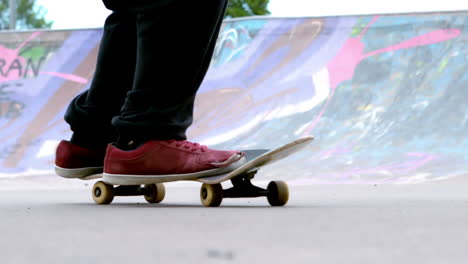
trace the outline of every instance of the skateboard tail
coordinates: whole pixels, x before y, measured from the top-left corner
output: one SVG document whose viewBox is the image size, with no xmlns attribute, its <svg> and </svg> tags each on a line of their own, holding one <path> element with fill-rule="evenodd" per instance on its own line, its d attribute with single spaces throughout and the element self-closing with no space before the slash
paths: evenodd
<svg viewBox="0 0 468 264">
<path fill-rule="evenodd" d="M 262 154 L 254 159 L 248 161 L 247 163 L 231 172 L 226 174 L 206 177 L 201 177 L 193 180 L 208 184 L 215 184 L 223 182 L 229 180 L 233 178 L 251 172 L 249 171 L 258 170 L 264 166 L 272 164 L 285 158 L 290 156 L 299 151 L 305 148 L 308 144 L 312 142 L 314 138 L 310 136 L 301 138 L 289 143 L 275 149 Z"/>
</svg>

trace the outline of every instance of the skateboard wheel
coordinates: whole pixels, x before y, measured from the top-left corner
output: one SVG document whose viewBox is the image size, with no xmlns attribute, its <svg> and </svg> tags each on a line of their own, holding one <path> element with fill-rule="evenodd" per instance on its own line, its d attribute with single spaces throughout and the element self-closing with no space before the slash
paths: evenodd
<svg viewBox="0 0 468 264">
<path fill-rule="evenodd" d="M 270 205 L 273 206 L 282 206 L 286 204 L 288 202 L 289 198 L 289 190 L 288 186 L 286 182 L 280 181 L 273 181 L 269 183 L 267 188 L 268 192 L 267 198 Z"/>
<path fill-rule="evenodd" d="M 218 207 L 221 203 L 223 199 L 223 192 L 222 185 L 220 184 L 203 184 L 200 191 L 200 196 L 202 204 L 206 207 Z"/>
<path fill-rule="evenodd" d="M 92 189 L 92 193 L 93 199 L 97 204 L 110 204 L 112 201 L 114 197 L 114 187 L 101 181 L 97 181 L 94 185 Z"/>
<path fill-rule="evenodd" d="M 160 183 L 156 183 L 158 184 L 148 184 L 144 186 L 145 188 L 150 190 L 149 194 L 143 196 L 148 203 L 158 203 L 162 202 L 165 196 L 165 188 L 164 184 Z"/>
</svg>

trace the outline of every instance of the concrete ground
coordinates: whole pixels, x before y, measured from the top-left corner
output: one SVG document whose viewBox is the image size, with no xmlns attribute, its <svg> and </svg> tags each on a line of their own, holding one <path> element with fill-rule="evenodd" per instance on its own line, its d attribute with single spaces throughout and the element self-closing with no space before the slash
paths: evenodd
<svg viewBox="0 0 468 264">
<path fill-rule="evenodd" d="M 165 201 L 159 205 L 146 204 L 142 197 L 117 197 L 112 205 L 104 206 L 95 205 L 91 199 L 90 188 L 63 190 L 0 190 L 0 263 L 126 263 L 360 263 L 445 263 L 468 263 L 468 177 L 464 176 L 442 182 L 412 185 L 331 185 L 291 186 L 291 200 L 287 207 L 279 208 L 270 208 L 264 198 L 224 200 L 221 208 L 205 208 L 200 205 L 198 194 L 199 184 L 166 184 L 167 194 Z"/>
</svg>

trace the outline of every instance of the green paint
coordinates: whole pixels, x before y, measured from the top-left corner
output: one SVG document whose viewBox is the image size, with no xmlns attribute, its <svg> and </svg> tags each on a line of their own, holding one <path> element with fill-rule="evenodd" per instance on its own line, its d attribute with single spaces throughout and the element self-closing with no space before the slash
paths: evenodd
<svg viewBox="0 0 468 264">
<path fill-rule="evenodd" d="M 443 71 L 446 67 L 448 64 L 449 59 L 448 58 L 444 58 L 439 65 L 438 70 L 439 73 Z"/>
<path fill-rule="evenodd" d="M 30 59 L 34 61 L 38 60 L 43 57 L 45 56 L 46 49 L 43 47 L 33 47 L 21 53 L 21 56 L 27 59 Z"/>
<path fill-rule="evenodd" d="M 372 18 L 360 18 L 356 23 L 351 32 L 351 37 L 358 37 L 364 29 L 366 29 L 370 22 L 371 22 Z"/>
</svg>

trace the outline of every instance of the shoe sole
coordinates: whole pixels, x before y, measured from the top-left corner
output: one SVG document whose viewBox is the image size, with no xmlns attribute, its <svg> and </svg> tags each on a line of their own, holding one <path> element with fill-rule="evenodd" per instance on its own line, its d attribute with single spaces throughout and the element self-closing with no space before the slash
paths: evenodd
<svg viewBox="0 0 468 264">
<path fill-rule="evenodd" d="M 58 176 L 69 179 L 80 179 L 87 180 L 100 178 L 102 177 L 103 167 L 92 167 L 80 168 L 72 169 L 62 168 L 58 166 L 55 166 L 55 171 Z"/>
<path fill-rule="evenodd" d="M 194 173 L 184 174 L 160 175 L 137 175 L 119 174 L 115 174 L 103 173 L 103 181 L 109 184 L 116 185 L 131 185 L 152 184 L 157 183 L 178 181 L 185 180 L 190 180 L 198 178 L 220 175 L 223 174 L 228 173 L 240 167 L 247 162 L 246 158 L 242 156 L 242 158 L 226 167 L 203 171 Z"/>
</svg>

